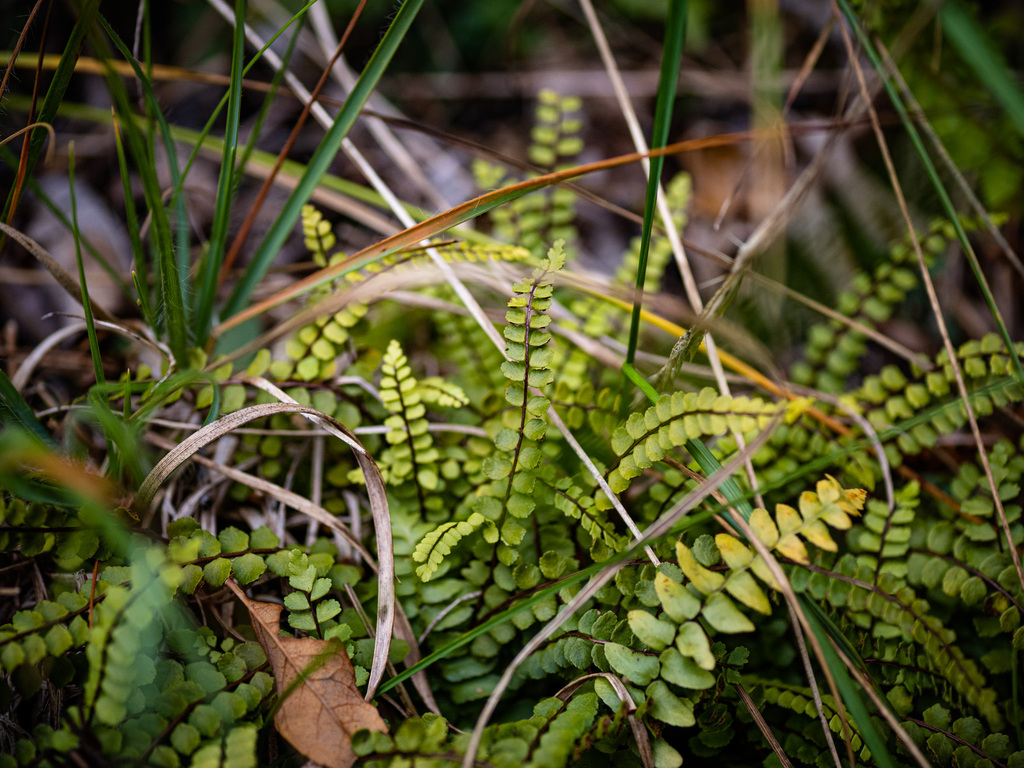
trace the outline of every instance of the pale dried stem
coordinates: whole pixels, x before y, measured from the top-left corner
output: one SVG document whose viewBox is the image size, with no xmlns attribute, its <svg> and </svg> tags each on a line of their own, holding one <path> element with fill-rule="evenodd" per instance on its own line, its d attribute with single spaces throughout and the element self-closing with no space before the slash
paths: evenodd
<svg viewBox="0 0 1024 768">
<path fill-rule="evenodd" d="M 566 703 L 580 687 L 590 680 L 599 678 L 605 680 L 610 684 L 621 703 L 625 705 L 631 730 L 635 738 L 644 768 L 654 768 L 655 764 L 653 752 L 647 730 L 643 723 L 636 716 L 636 704 L 623 681 L 611 673 L 601 672 L 582 676 L 569 683 L 556 693 L 555 697 Z"/>
<path fill-rule="evenodd" d="M 745 689 L 741 684 L 736 684 L 735 688 L 744 706 L 784 768 L 794 768 L 788 757 L 761 713 Z"/>
<path fill-rule="evenodd" d="M 373 572 L 377 573 L 378 569 L 375 560 L 358 539 L 331 513 L 302 496 L 281 486 L 241 470 L 207 458 L 199 453 L 192 455 L 191 460 L 216 472 L 233 482 L 237 482 L 273 498 L 307 516 L 318 521 L 338 533 L 362 555 Z M 172 450 L 178 443 L 155 434 L 146 435 L 147 441 L 164 450 Z"/>
</svg>

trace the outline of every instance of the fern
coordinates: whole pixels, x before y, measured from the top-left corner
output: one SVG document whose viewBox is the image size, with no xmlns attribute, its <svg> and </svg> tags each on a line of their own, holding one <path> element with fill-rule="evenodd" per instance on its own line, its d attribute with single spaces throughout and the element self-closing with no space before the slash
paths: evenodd
<svg viewBox="0 0 1024 768">
<path fill-rule="evenodd" d="M 538 258 L 543 255 L 546 244 L 560 239 L 571 244 L 576 238 L 576 231 L 573 221 L 575 214 L 575 193 L 562 187 L 554 187 L 515 200 L 511 205 L 493 210 L 490 215 L 497 236 L 507 242 L 520 244 L 530 250 Z M 535 110 L 535 122 L 528 151 L 530 160 L 546 172 L 567 166 L 584 147 L 578 135 L 583 124 L 576 115 L 582 103 L 576 96 L 563 97 L 553 91 L 545 89 L 540 92 Z M 478 159 L 473 166 L 478 185 L 484 189 L 496 188 L 506 181 L 505 171 L 501 167 Z M 572 255 L 570 248 L 567 257 Z"/>
<path fill-rule="evenodd" d="M 480 513 L 474 513 L 465 521 L 444 523 L 426 535 L 417 546 L 412 556 L 416 562 L 422 563 L 416 570 L 417 575 L 424 581 L 428 581 L 437 571 L 444 559 L 461 540 L 473 532 L 488 521 Z"/>
<path fill-rule="evenodd" d="M 665 515 L 698 480 L 683 449 L 701 439 L 723 460 L 736 453 L 736 438 L 774 430 L 752 461 L 766 504 L 748 520 L 755 536 L 777 559 L 796 592 L 827 615 L 837 639 L 858 652 L 873 684 L 936 765 L 1024 764 L 1011 728 L 1016 653 L 1024 646 L 1023 595 L 983 472 L 955 441 L 966 418 L 946 355 L 886 366 L 859 331 L 832 320 L 813 327 L 792 377 L 841 396 L 840 403 L 779 402 L 749 393 L 726 398 L 711 390 L 668 392 L 653 406 L 630 414 L 620 374 L 572 343 L 575 332 L 611 348 L 627 328 L 626 312 L 612 303 L 558 288 L 568 312 L 551 313 L 557 276 L 572 252 L 574 194 L 552 189 L 492 213 L 493 232 L 510 243 L 437 241 L 440 257 L 480 273 L 492 262 L 540 267 L 514 285 L 506 307 L 505 361 L 473 319 L 449 310 L 454 297 L 447 285 L 428 287 L 429 310 L 374 297 L 374 281 L 387 274 L 421 279 L 433 263 L 420 247 L 397 251 L 320 287 L 308 300 L 309 321 L 278 347 L 258 351 L 243 373 L 279 379 L 291 397 L 357 430 L 386 479 L 399 605 L 423 657 L 440 652 L 425 670 L 443 716 L 413 716 L 415 691 L 404 685 L 377 699 L 391 732 L 355 735 L 361 765 L 460 765 L 475 715 L 524 641 L 580 593 L 579 571 L 626 551 L 630 539 L 612 505 L 619 502 L 642 527 Z M 362 538 L 366 551 L 319 535 L 319 525 L 270 498 L 280 490 L 233 485 L 221 494 L 206 469 L 172 478 L 160 509 L 120 514 L 132 531 L 118 539 L 94 508 L 69 501 L 39 476 L 54 458 L 11 448 L 10 431 L 0 431 L 0 546 L 18 590 L 0 614 L 0 701 L 4 701 L 1 767 L 98 764 L 248 766 L 299 760 L 268 733 L 276 697 L 265 653 L 225 598 L 227 581 L 284 604 L 285 633 L 340 642 L 350 656 L 359 686 L 369 679 L 378 586 L 362 556 L 373 547 L 362 473 L 348 452 L 288 413 L 247 425 L 218 448 L 218 458 L 314 501 Z M 669 537 L 650 543 L 662 565 L 628 560 L 523 663 L 512 680 L 503 721 L 486 727 L 477 763 L 494 766 L 638 765 L 637 732 L 650 742 L 656 765 L 678 765 L 683 758 L 742 765 L 772 759 L 740 696 L 747 692 L 795 763 L 817 764 L 827 750 L 812 692 L 796 676 L 799 663 L 774 574 L 748 540 L 718 526 L 711 500 Z M 189 351 L 187 373 L 131 365 L 116 386 L 97 391 L 126 420 L 126 435 L 180 431 L 271 397 L 240 382 L 243 367 L 198 349 Z M 1024 391 L 1009 375 L 1010 353 L 995 335 L 964 342 L 956 352 L 986 431 L 1008 433 Z M 838 300 L 840 313 L 871 329 L 885 324 L 917 284 L 904 242 Z M 579 151 L 578 101 L 542 94 L 530 158 L 545 170 L 561 167 Z M 990 443 L 988 457 L 1016 544 L 1024 539 L 1020 499 L 1024 443 L 1017 434 Z M 311 206 L 303 211 L 303 238 L 313 264 L 323 268 L 344 258 L 330 224 Z M 883 471 L 858 431 L 843 435 L 851 410 L 869 420 L 897 472 L 893 507 L 876 492 Z M 553 407 L 619 498 L 612 499 L 547 420 Z M 78 438 L 96 427 L 75 421 L 66 440 L 96 460 L 110 436 Z M 654 236 L 647 285 L 656 288 L 672 253 L 666 239 Z M 850 744 L 860 762 L 878 765 L 863 723 L 853 722 Z M 670 203 L 681 228 L 691 191 L 687 176 L 670 184 Z M 938 223 L 924 237 L 929 259 L 947 248 L 950 224 Z M 835 702 L 823 688 L 820 703 L 832 733 L 844 733 Z M 101 467 L 130 493 L 130 476 L 109 451 Z M 501 301 L 484 279 L 472 287 L 482 303 Z M 481 184 L 497 187 L 506 175 L 481 165 Z M 616 275 L 633 282 L 635 243 Z M 394 638 L 390 660 L 399 664 L 409 646 Z M 571 343 L 554 340 L 552 314 Z M 808 488 L 808 472 L 832 473 Z M 199 518 L 180 517 L 184 497 Z"/>
<path fill-rule="evenodd" d="M 610 471 L 608 478 L 611 489 L 617 493 L 628 487 L 629 481 L 660 460 L 670 451 L 684 444 L 687 440 L 719 435 L 731 430 L 746 433 L 767 426 L 778 407 L 757 399 L 741 397 L 735 399 L 720 395 L 713 389 L 707 388 L 698 393 L 677 392 L 661 399 L 643 413 L 632 413 L 625 425 L 617 429 L 612 435 L 611 447 L 620 458 Z"/>
<path fill-rule="evenodd" d="M 390 446 L 381 457 L 385 479 L 398 486 L 411 476 L 415 485 L 420 515 L 425 514 L 427 506 L 426 494 L 437 489 L 439 478 L 435 465 L 439 456 L 425 418 L 426 409 L 407 360 L 398 342 L 392 340 L 383 358 L 380 396 L 385 406 L 392 414 L 384 422 L 389 429 L 385 437 Z"/>
<path fill-rule="evenodd" d="M 513 410 L 508 412 L 504 427 L 495 433 L 494 444 L 499 452 L 484 463 L 483 470 L 491 483 L 480 491 L 473 508 L 497 525 L 501 543 L 512 563 L 517 559 L 515 552 L 527 532 L 521 521 L 529 517 L 537 504 L 532 495 L 536 482 L 535 471 L 541 462 L 541 452 L 537 446 L 547 431 L 546 413 L 551 401 L 532 391 L 551 383 L 552 375 L 549 367 L 553 352 L 546 347 L 552 336 L 545 329 L 551 320 L 545 313 L 551 302 L 553 275 L 564 263 L 564 253 L 557 242 L 531 279 L 515 284 L 506 315 L 507 325 L 504 331 L 508 361 L 502 364 L 502 371 L 508 380 L 504 396 Z"/>
</svg>

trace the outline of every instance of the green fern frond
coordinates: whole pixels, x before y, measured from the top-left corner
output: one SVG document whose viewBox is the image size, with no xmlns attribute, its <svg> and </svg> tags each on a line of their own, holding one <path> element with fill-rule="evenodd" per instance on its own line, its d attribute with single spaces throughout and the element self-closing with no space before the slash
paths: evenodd
<svg viewBox="0 0 1024 768">
<path fill-rule="evenodd" d="M 424 515 L 428 507 L 427 496 L 437 491 L 442 481 L 436 467 L 440 455 L 434 444 L 434 437 L 429 431 L 421 391 L 398 341 L 392 339 L 382 360 L 380 388 L 380 396 L 385 406 L 392 414 L 383 422 L 390 429 L 384 436 L 389 446 L 380 457 L 381 470 L 387 482 L 398 485 L 411 478 L 415 485 L 420 512 Z"/>
<path fill-rule="evenodd" d="M 481 514 L 473 512 L 467 520 L 443 523 L 432 531 L 424 536 L 413 553 L 413 560 L 422 564 L 416 568 L 416 573 L 423 582 L 429 581 L 438 571 L 444 560 L 461 540 L 489 522 Z"/>
<path fill-rule="evenodd" d="M 677 392 L 663 398 L 644 412 L 631 414 L 627 422 L 612 433 L 611 446 L 620 460 L 612 468 L 608 476 L 609 487 L 617 493 L 627 489 L 631 480 L 665 457 L 667 453 L 683 445 L 689 440 L 721 435 L 730 430 L 745 433 L 766 427 L 779 409 L 777 405 L 755 398 L 722 396 L 709 387 L 698 393 Z"/>
<path fill-rule="evenodd" d="M 329 222 L 324 219 L 322 213 L 313 206 L 307 204 L 302 207 L 301 214 L 304 244 L 318 267 L 328 266 L 329 252 L 335 247 L 336 239 Z"/>
<path fill-rule="evenodd" d="M 890 249 L 887 259 L 874 270 L 873 274 L 859 273 L 853 279 L 852 286 L 838 297 L 837 309 L 843 315 L 873 329 L 888 319 L 906 296 L 919 282 L 914 254 L 908 239 L 903 239 Z M 833 319 L 814 325 L 808 332 L 803 360 L 792 367 L 791 376 L 795 382 L 827 392 L 836 393 L 846 391 L 848 377 L 856 371 L 867 348 L 867 340 L 863 333 Z M 957 236 L 948 220 L 935 220 L 927 231 L 919 236 L 927 265 L 933 263 Z"/>
<path fill-rule="evenodd" d="M 574 224 L 576 195 L 571 190 L 556 186 L 517 199 L 510 204 L 495 209 L 490 213 L 495 235 L 507 242 L 521 244 L 538 258 L 544 253 L 544 244 L 560 239 L 570 244 L 578 235 Z M 566 97 L 547 89 L 539 92 L 530 144 L 528 151 L 531 162 L 548 172 L 568 166 L 584 147 L 579 135 L 583 123 L 577 116 L 581 103 L 577 97 Z M 503 167 L 477 160 L 472 167 L 478 184 L 483 189 L 493 189 L 509 181 Z"/>
<path fill-rule="evenodd" d="M 547 397 L 531 392 L 551 383 L 552 375 L 550 368 L 553 352 L 548 346 L 552 335 L 545 330 L 551 319 L 545 314 L 551 303 L 554 273 L 564 265 L 565 255 L 560 240 L 548 251 L 548 256 L 531 278 L 515 284 L 506 315 L 507 325 L 504 330 L 508 360 L 502 364 L 502 371 L 508 380 L 505 390 L 506 401 L 514 408 L 506 414 L 506 426 L 495 433 L 494 444 L 499 451 L 485 461 L 483 470 L 492 482 L 482 488 L 473 508 L 498 525 L 502 542 L 513 561 L 518 557 L 515 553 L 527 530 L 520 521 L 529 517 L 536 507 L 534 492 L 536 473 L 542 454 L 537 445 L 544 438 L 547 428 L 546 414 L 550 403 Z"/>
<path fill-rule="evenodd" d="M 912 481 L 898 490 L 894 509 L 890 512 L 886 503 L 878 499 L 869 499 L 862 523 L 848 533 L 847 542 L 852 552 L 865 553 L 858 555 L 858 562 L 865 564 L 878 574 L 884 570 L 903 580 L 907 574 L 907 554 L 909 550 L 915 512 L 920 502 L 920 484 Z"/>
<path fill-rule="evenodd" d="M 469 404 L 469 399 L 461 387 L 438 376 L 418 380 L 416 388 L 422 402 L 451 408 L 463 407 Z"/>
</svg>

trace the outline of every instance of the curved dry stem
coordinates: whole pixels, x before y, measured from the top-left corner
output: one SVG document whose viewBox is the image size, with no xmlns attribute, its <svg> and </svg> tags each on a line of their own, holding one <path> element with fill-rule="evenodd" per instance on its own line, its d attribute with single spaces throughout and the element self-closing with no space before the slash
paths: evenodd
<svg viewBox="0 0 1024 768">
<path fill-rule="evenodd" d="M 13 227 L 0 222 L 0 231 L 16 241 L 41 263 L 46 270 L 53 276 L 56 281 L 78 304 L 82 304 L 82 292 L 77 280 L 58 263 L 49 252 L 34 240 Z M 89 300 L 94 314 L 97 318 L 117 324 L 117 318 L 94 301 Z"/>
<path fill-rule="evenodd" d="M 25 359 L 11 378 L 11 382 L 19 392 L 28 384 L 33 372 L 48 352 L 67 338 L 87 329 L 85 321 L 75 316 L 75 322 L 55 331 L 40 342 Z M 95 325 L 114 332 L 146 346 L 155 351 L 166 359 L 170 359 L 170 353 L 165 347 L 121 325 L 104 321 L 96 321 Z M 64 313 L 52 313 L 48 316 Z"/>
<path fill-rule="evenodd" d="M 352 447 L 358 464 L 364 476 L 376 536 L 378 563 L 378 609 L 373 660 L 365 697 L 367 701 L 371 700 L 382 678 L 388 659 L 395 618 L 395 573 L 392 532 L 389 509 L 384 481 L 377 464 L 350 430 L 339 422 L 313 409 L 301 413 L 306 418 Z M 280 405 L 299 405 L 296 401 L 275 385 L 262 377 L 248 376 L 241 379 L 267 392 L 281 401 Z"/>
<path fill-rule="evenodd" d="M 378 577 L 378 611 L 374 652 L 366 698 L 371 699 L 384 674 L 394 623 L 394 561 L 388 504 L 383 479 L 376 463 L 357 439 L 343 424 L 313 408 L 299 404 L 274 385 L 259 377 L 245 377 L 245 381 L 261 388 L 283 401 L 250 406 L 227 415 L 201 429 L 172 448 L 146 477 L 136 496 L 135 506 L 143 511 L 148 508 L 158 487 L 183 463 L 212 441 L 253 420 L 281 413 L 297 413 L 312 421 L 349 445 L 364 475 L 376 532 L 379 564 Z"/>
<path fill-rule="evenodd" d="M 55 151 L 56 135 L 52 125 L 46 122 L 33 122 L 12 133 L 0 140 L 0 146 L 3 146 L 13 139 L 34 129 L 41 127 L 46 129 L 50 139 L 47 147 L 44 164 L 48 164 L 52 161 Z"/>
<path fill-rule="evenodd" d="M 260 477 L 250 474 L 239 468 L 229 466 L 196 453 L 190 459 L 212 470 L 226 478 L 264 494 L 305 515 L 336 532 L 357 550 L 367 562 L 369 568 L 376 574 L 379 570 L 372 555 L 351 531 L 333 515 L 321 506 L 290 490 Z M 151 434 L 146 437 L 148 441 L 165 450 L 172 450 L 178 444 L 166 438 Z"/>
<path fill-rule="evenodd" d="M 626 706 L 627 716 L 631 730 L 635 738 L 644 768 L 655 768 L 654 757 L 647 731 L 642 722 L 636 718 L 635 714 L 637 707 L 626 686 L 621 679 L 610 673 L 601 672 L 585 675 L 569 683 L 557 692 L 555 697 L 566 703 L 580 687 L 590 680 L 600 678 L 606 680 L 612 687 L 620 701 Z"/>
</svg>

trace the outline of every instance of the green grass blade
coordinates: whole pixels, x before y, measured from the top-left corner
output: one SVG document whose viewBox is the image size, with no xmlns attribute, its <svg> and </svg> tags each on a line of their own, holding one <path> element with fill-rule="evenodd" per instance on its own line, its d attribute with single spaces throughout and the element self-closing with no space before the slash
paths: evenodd
<svg viewBox="0 0 1024 768">
<path fill-rule="evenodd" d="M 243 68 L 244 64 L 246 0 L 236 0 L 232 58 L 228 96 L 228 108 L 221 163 L 211 234 L 206 254 L 200 272 L 200 284 L 194 309 L 194 328 L 198 345 L 204 343 L 210 329 L 218 278 L 223 261 L 229 223 L 234 185 L 240 114 Z"/>
<path fill-rule="evenodd" d="M 818 641 L 843 702 L 856 725 L 861 737 L 870 750 L 873 761 L 881 768 L 895 768 L 895 763 L 889 752 L 886 742 L 878 732 L 855 682 L 849 674 L 846 668 L 826 636 L 825 623 L 832 624 L 814 603 L 805 599 L 801 603 L 806 612 L 808 622 Z"/>
<path fill-rule="evenodd" d="M 954 228 L 977 282 L 1007 350 L 1018 381 L 1024 384 L 1024 369 L 996 303 L 954 206 L 925 147 L 920 135 L 880 57 L 872 41 L 861 25 L 847 0 L 837 0 L 846 18 L 882 82 L 897 113 L 915 148 L 940 200 L 944 211 Z"/>
<path fill-rule="evenodd" d="M 82 301 L 90 351 L 97 384 L 105 384 L 105 378 L 102 366 L 102 358 L 99 348 L 91 302 L 89 296 L 79 235 L 77 213 L 77 199 L 75 189 L 75 150 L 74 141 L 68 145 L 69 179 L 70 204 L 72 229 Z"/>
<path fill-rule="evenodd" d="M 684 0 L 672 0 L 669 6 L 657 96 L 651 149 L 659 149 L 667 144 L 678 80 L 685 34 L 688 2 Z M 649 251 L 661 174 L 664 164 L 664 156 L 651 157 L 645 201 L 644 215 L 636 279 L 636 285 L 626 358 L 626 364 L 633 364 L 637 347 L 643 297 Z"/>
<path fill-rule="evenodd" d="M 958 0 L 948 0 L 941 5 L 939 14 L 943 31 L 966 62 L 973 70 L 979 81 L 989 89 L 1000 103 L 1014 123 L 1019 133 L 1024 134 L 1024 96 L 995 45 L 974 18 Z"/>
<path fill-rule="evenodd" d="M 250 138 L 238 159 L 237 164 L 239 168 L 245 168 L 256 148 L 257 141 L 262 132 L 263 125 L 277 96 L 302 29 L 301 25 L 297 25 L 289 40 L 287 48 L 281 58 L 283 66 L 275 69 L 269 88 L 254 122 L 250 134 Z M 317 0 L 311 0 L 288 23 L 263 46 L 246 66 L 246 71 L 252 67 L 274 40 L 296 21 L 302 18 L 306 11 Z"/>
<path fill-rule="evenodd" d="M 103 253 L 99 251 L 91 241 L 80 232 L 79 237 L 81 244 L 110 278 L 126 296 L 130 296 L 127 282 L 119 269 L 113 266 Z M 36 199 L 43 204 L 68 232 L 72 233 L 72 225 L 70 220 L 64 212 L 32 177 L 26 177 L 26 185 Z M 0 147 L 0 158 L 15 172 L 18 166 L 18 158 L 6 147 Z"/>
<path fill-rule="evenodd" d="M 301 215 L 301 209 L 327 170 L 365 103 L 374 89 L 423 4 L 423 0 L 405 0 L 395 15 L 391 24 L 348 97 L 330 129 L 318 147 L 301 178 L 237 284 L 225 308 L 225 317 L 234 314 L 246 305 L 253 291 L 268 269 Z"/>
<path fill-rule="evenodd" d="M 226 93 L 215 107 L 203 128 L 198 132 L 170 125 L 171 136 L 177 141 L 190 143 L 193 148 L 188 160 L 185 165 L 174 194 L 180 195 L 185 181 L 202 147 L 223 153 L 223 140 L 208 136 L 221 112 L 228 103 L 229 95 Z M 252 57 L 243 70 L 243 78 L 270 47 L 292 24 L 302 19 L 307 11 L 317 0 L 310 0 L 262 46 Z M 275 72 L 271 90 L 264 102 L 265 107 L 273 97 L 272 93 L 284 76 L 284 68 Z M 262 119 L 258 119 L 249 143 L 254 144 L 260 133 Z M 295 43 L 294 35 L 286 54 L 281 60 L 288 63 Z M 238 161 L 238 167 L 244 167 L 252 150 L 248 150 Z"/>
<path fill-rule="evenodd" d="M 99 0 L 87 0 L 82 6 L 76 22 L 69 36 L 38 114 L 34 119 L 39 122 L 53 123 L 62 104 L 88 31 L 92 26 L 99 7 Z M 30 179 L 48 134 L 42 129 L 31 132 L 25 177 Z M 13 199 L 14 189 L 8 193 L 3 212 L 3 220 L 7 219 Z"/>
<path fill-rule="evenodd" d="M 127 226 L 134 261 L 133 282 L 136 286 L 137 298 L 145 321 L 150 328 L 156 328 L 156 320 L 150 310 L 151 303 L 148 288 L 150 284 L 148 262 L 140 234 L 138 218 L 131 186 L 130 174 L 118 124 L 115 119 L 114 124 L 115 145 L 124 196 Z"/>
<path fill-rule="evenodd" d="M 1 368 L 0 371 L 0 425 L 4 426 L 4 431 L 20 428 L 48 447 L 56 449 L 59 444 L 49 433 L 35 415 L 30 407 Z"/>
<path fill-rule="evenodd" d="M 130 99 L 121 77 L 109 68 L 105 75 L 107 86 L 125 132 L 129 148 L 141 180 L 146 202 L 151 218 L 160 279 L 159 297 L 168 344 L 179 367 L 187 367 L 188 323 L 184 301 L 183 276 L 175 251 L 170 222 L 157 178 L 152 154 L 147 141 L 134 119 Z M 174 149 L 169 129 L 161 113 L 150 82 L 122 42 L 102 16 L 97 16 L 99 23 L 121 54 L 131 65 L 142 87 L 145 99 L 155 114 L 168 157 L 172 182 L 176 187 L 179 177 Z M 101 60 L 110 58 L 107 40 L 94 33 L 90 38 Z"/>
</svg>

